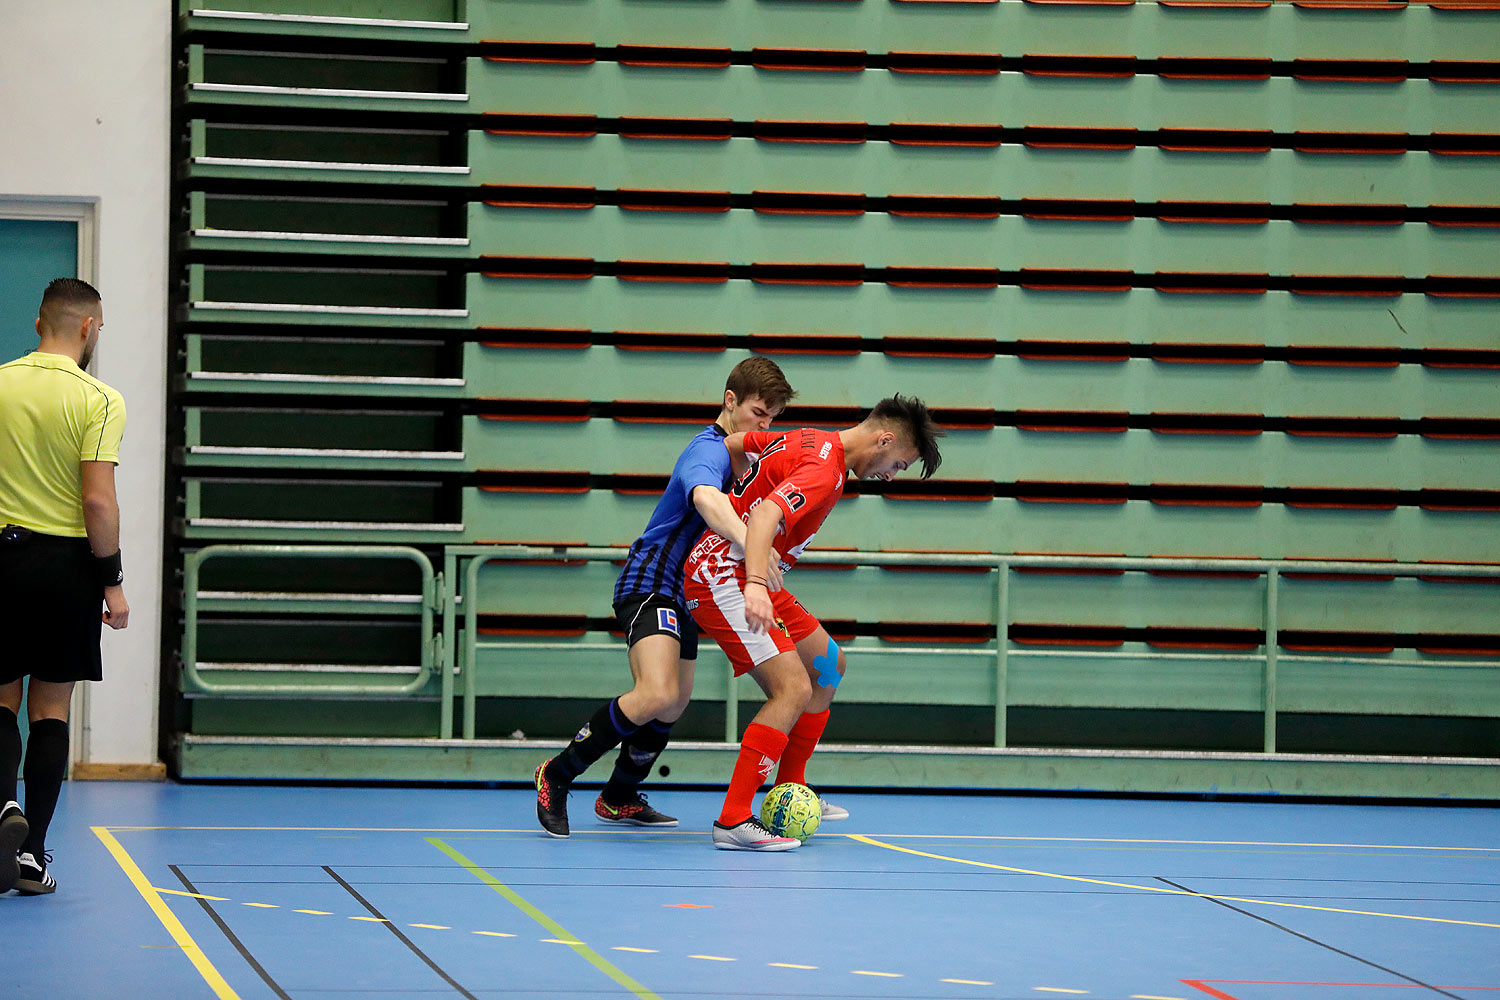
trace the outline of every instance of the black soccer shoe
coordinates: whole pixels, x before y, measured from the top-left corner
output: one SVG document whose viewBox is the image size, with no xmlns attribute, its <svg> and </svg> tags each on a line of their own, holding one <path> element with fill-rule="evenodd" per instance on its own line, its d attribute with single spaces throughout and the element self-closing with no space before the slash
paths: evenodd
<svg viewBox="0 0 1500 1000">
<path fill-rule="evenodd" d="M 17 853 L 29 832 L 29 825 L 18 804 L 13 801 L 5 804 L 0 811 L 0 893 L 8 891 L 15 885 L 19 876 Z"/>
<path fill-rule="evenodd" d="M 555 782 L 548 778 L 546 773 L 547 761 L 537 767 L 535 774 L 535 783 L 537 791 L 537 814 L 540 825 L 549 836 L 560 838 L 570 837 L 570 829 L 567 811 L 567 800 L 570 784 Z"/>
<path fill-rule="evenodd" d="M 595 808 L 596 816 L 603 822 L 649 827 L 676 827 L 679 823 L 679 819 L 663 814 L 648 803 L 645 795 L 635 792 L 626 802 L 617 806 L 607 803 L 602 794 L 596 799 Z"/>
<path fill-rule="evenodd" d="M 14 887 L 20 895 L 28 896 L 54 893 L 58 886 L 51 876 L 48 867 L 52 859 L 50 853 L 44 853 L 39 861 L 31 853 L 24 853 L 17 856 L 19 875 Z"/>
</svg>

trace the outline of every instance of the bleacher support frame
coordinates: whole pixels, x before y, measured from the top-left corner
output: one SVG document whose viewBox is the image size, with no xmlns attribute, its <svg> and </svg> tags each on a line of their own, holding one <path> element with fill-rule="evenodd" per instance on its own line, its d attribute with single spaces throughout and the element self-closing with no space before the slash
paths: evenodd
<svg viewBox="0 0 1500 1000">
<path fill-rule="evenodd" d="M 1008 690 L 1012 661 L 1045 660 L 1052 651 L 1016 647 L 1007 630 L 996 629 L 1002 640 L 977 646 L 933 646 L 899 649 L 845 647 L 851 673 L 869 656 L 984 657 L 992 660 L 995 731 L 994 746 L 829 745 L 820 749 L 823 781 L 828 784 L 888 787 L 962 787 L 1062 791 L 1500 799 L 1500 760 L 1346 754 L 1277 753 L 1278 680 L 1284 663 L 1447 668 L 1500 673 L 1500 657 L 1463 659 L 1299 656 L 1282 652 L 1277 641 L 1278 581 L 1283 573 L 1349 576 L 1435 576 L 1476 581 L 1500 578 L 1500 567 L 1492 565 L 1196 558 L 1140 558 L 951 553 L 807 552 L 803 562 L 887 566 L 938 566 L 993 570 L 995 621 L 1010 626 L 1007 580 L 1017 569 L 1259 574 L 1264 581 L 1264 641 L 1257 652 L 1198 652 L 1145 655 L 1261 665 L 1263 746 L 1260 754 L 1165 751 L 1019 748 L 1007 745 Z M 494 561 L 617 561 L 626 550 L 613 546 L 447 546 L 442 573 L 434 575 L 421 552 L 403 547 L 307 546 L 213 546 L 192 554 L 186 607 L 188 636 L 196 636 L 196 567 L 214 555 L 399 557 L 424 565 L 422 623 L 427 649 L 439 651 L 441 730 L 433 739 L 182 736 L 180 763 L 184 776 L 303 779 L 341 779 L 526 781 L 538 757 L 555 748 L 556 741 L 479 739 L 475 736 L 481 653 L 549 654 L 554 663 L 571 652 L 618 650 L 621 670 L 597 683 L 625 684 L 623 643 L 485 640 L 479 627 L 480 569 Z M 675 742 L 668 756 L 673 784 L 720 781 L 737 750 L 740 698 L 754 691 L 749 679 L 734 680 L 725 661 L 716 673 L 700 672 L 698 690 L 722 691 L 727 703 L 724 742 Z M 339 697 L 414 694 L 429 681 L 431 664 L 402 692 L 334 684 L 217 684 L 201 679 L 189 658 L 183 672 L 184 689 L 213 693 Z M 1067 655 L 1102 661 L 1139 654 L 1084 649 Z M 1472 714 L 1500 717 L 1500 692 L 1489 703 L 1471 705 Z M 462 701 L 462 734 L 454 735 L 454 699 Z M 451 600 L 443 592 L 443 579 L 463 581 Z M 434 611 L 441 615 L 441 626 L 434 636 Z"/>
</svg>

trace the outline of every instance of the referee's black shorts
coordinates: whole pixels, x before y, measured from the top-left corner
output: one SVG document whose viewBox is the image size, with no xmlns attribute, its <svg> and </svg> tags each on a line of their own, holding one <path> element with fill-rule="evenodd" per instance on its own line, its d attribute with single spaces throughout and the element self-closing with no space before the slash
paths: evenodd
<svg viewBox="0 0 1500 1000">
<path fill-rule="evenodd" d="M 0 532 L 0 683 L 9 683 L 23 676 L 53 682 L 102 680 L 100 641 L 102 623 L 103 591 L 87 539 L 49 535 L 11 528 Z"/>
</svg>

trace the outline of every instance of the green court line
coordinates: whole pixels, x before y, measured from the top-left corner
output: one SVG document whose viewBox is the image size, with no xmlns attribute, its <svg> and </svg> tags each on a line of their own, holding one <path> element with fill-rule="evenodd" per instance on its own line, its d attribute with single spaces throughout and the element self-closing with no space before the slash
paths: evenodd
<svg viewBox="0 0 1500 1000">
<path fill-rule="evenodd" d="M 550 917 L 486 870 L 437 837 L 424 838 L 480 881 L 491 888 L 513 905 L 550 932 L 610 978 L 642 1000 L 663 1000 L 643 984 L 636 981 L 573 935 Z"/>
</svg>

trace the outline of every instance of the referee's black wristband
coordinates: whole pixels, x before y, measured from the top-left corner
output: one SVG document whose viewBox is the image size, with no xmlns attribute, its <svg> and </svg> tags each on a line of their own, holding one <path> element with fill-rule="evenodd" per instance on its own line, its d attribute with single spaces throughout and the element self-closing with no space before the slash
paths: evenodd
<svg viewBox="0 0 1500 1000">
<path fill-rule="evenodd" d="M 123 581 L 123 573 L 120 550 L 112 555 L 103 557 L 94 556 L 96 571 L 100 585 L 107 588 L 120 585 Z"/>
</svg>

